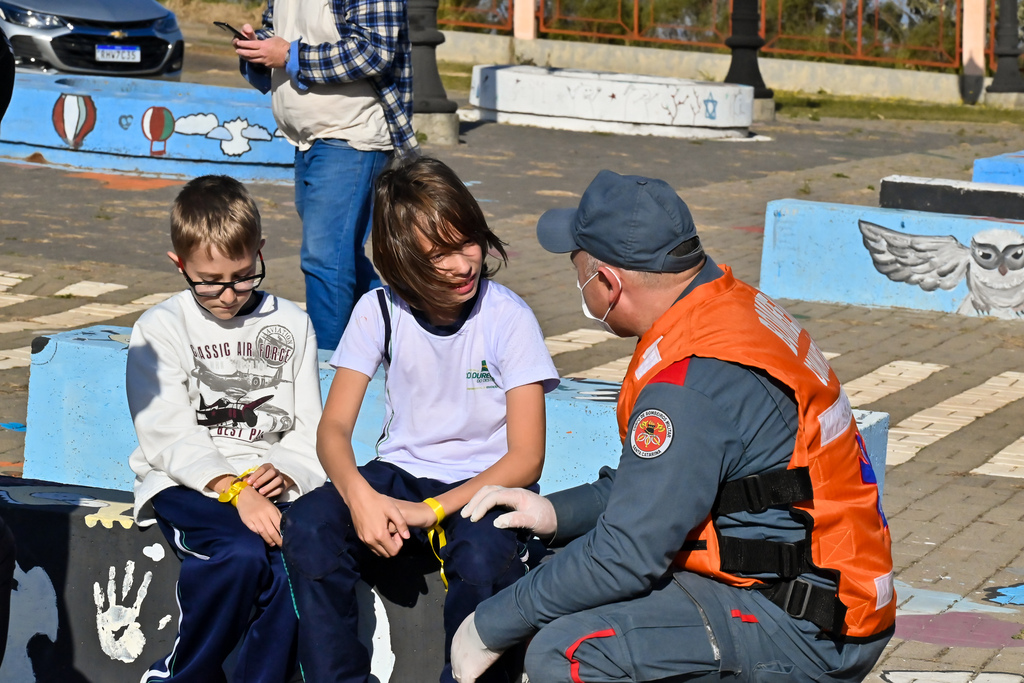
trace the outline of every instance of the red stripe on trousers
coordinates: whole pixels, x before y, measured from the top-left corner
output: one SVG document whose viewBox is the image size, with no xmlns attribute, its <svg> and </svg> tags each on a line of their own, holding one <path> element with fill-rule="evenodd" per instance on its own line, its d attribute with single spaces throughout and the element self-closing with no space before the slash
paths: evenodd
<svg viewBox="0 0 1024 683">
<path fill-rule="evenodd" d="M 580 662 L 574 659 L 575 650 L 587 639 L 608 637 L 616 635 L 614 629 L 606 629 L 601 631 L 595 632 L 584 636 L 577 640 L 566 650 L 565 655 L 570 662 L 570 672 L 572 680 L 576 683 L 584 683 L 579 676 L 579 672 Z"/>
</svg>

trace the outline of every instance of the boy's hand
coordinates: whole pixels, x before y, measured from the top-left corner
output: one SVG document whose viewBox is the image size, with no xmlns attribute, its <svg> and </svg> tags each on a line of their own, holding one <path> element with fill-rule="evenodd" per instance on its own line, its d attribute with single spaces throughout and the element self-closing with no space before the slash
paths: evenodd
<svg viewBox="0 0 1024 683">
<path fill-rule="evenodd" d="M 243 523 L 251 530 L 261 536 L 270 547 L 280 546 L 282 542 L 280 531 L 281 512 L 275 505 L 250 486 L 242 489 L 236 498 L 238 513 Z"/>
<path fill-rule="evenodd" d="M 254 472 L 246 478 L 247 483 L 266 498 L 275 498 L 283 493 L 294 484 L 293 480 L 269 463 L 265 463 Z"/>
<path fill-rule="evenodd" d="M 408 501 L 396 499 L 392 499 L 408 525 L 412 527 L 425 528 L 429 528 L 433 526 L 437 523 L 437 515 L 430 506 L 425 503 Z"/>
<path fill-rule="evenodd" d="M 409 538 L 408 525 L 394 500 L 378 493 L 368 486 L 347 501 L 358 537 L 376 554 L 382 557 L 393 557 L 401 550 L 404 540 Z"/>
</svg>

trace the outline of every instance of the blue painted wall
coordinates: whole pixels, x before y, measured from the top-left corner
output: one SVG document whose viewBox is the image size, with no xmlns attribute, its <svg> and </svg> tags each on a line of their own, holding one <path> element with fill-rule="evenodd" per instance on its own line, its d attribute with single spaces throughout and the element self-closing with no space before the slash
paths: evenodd
<svg viewBox="0 0 1024 683">
<path fill-rule="evenodd" d="M 270 97 L 248 87 L 232 88 L 150 80 L 18 73 L 10 106 L 0 129 L 0 155 L 22 159 L 37 151 L 50 162 L 100 170 L 129 171 L 192 177 L 213 172 L 226 172 L 243 179 L 287 180 L 292 174 L 294 147 L 276 134 L 277 128 L 270 106 Z"/>
<path fill-rule="evenodd" d="M 126 462 L 137 443 L 125 396 L 124 381 L 129 327 L 97 326 L 49 336 L 48 344 L 33 355 L 30 378 L 24 476 L 28 478 L 126 491 L 131 490 L 134 477 Z M 560 387 L 547 396 L 547 458 L 540 486 L 547 493 L 595 480 L 599 467 L 616 464 L 620 450 L 614 409 L 619 385 L 605 382 L 563 379 Z M 355 454 L 360 465 L 371 459 L 384 417 L 383 374 L 379 372 L 369 385 L 353 436 Z M 881 487 L 884 468 L 888 421 L 888 414 L 855 411 Z M 321 350 L 321 390 L 325 398 L 334 372 L 326 362 L 329 353 Z"/>
<path fill-rule="evenodd" d="M 973 182 L 982 182 L 1015 185 L 1024 185 L 1024 151 L 1010 153 L 988 158 L 974 160 L 973 175 Z"/>
<path fill-rule="evenodd" d="M 939 289 L 929 292 L 917 285 L 894 281 L 877 271 L 857 223 L 862 220 L 908 235 L 951 236 L 964 247 L 970 247 L 972 239 L 978 232 L 1000 229 L 1016 232 L 1024 244 L 1024 230 L 1019 222 L 985 218 L 784 199 L 767 203 L 761 270 L 760 289 L 772 297 L 872 306 L 899 307 L 948 312 L 955 312 L 969 296 L 966 275 L 950 290 Z"/>
</svg>

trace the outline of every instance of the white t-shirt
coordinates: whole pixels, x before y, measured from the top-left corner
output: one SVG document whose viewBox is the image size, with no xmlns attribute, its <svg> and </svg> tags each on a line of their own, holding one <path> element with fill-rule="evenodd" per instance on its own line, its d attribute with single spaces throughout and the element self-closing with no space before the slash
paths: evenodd
<svg viewBox="0 0 1024 683">
<path fill-rule="evenodd" d="M 473 477 L 499 460 L 508 450 L 506 434 L 506 392 L 512 388 L 541 381 L 546 393 L 558 386 L 558 377 L 534 314 L 521 298 L 500 284 L 481 279 L 477 302 L 459 330 L 447 336 L 427 329 L 413 316 L 409 305 L 385 287 L 391 321 L 390 366 L 386 368 L 385 418 L 377 456 L 415 475 L 450 483 Z M 330 364 L 373 376 L 384 359 L 384 321 L 375 289 L 360 298 Z"/>
<path fill-rule="evenodd" d="M 327 479 L 315 452 L 317 426 L 322 410 L 315 334 L 307 314 L 291 302 L 266 294 L 252 312 L 221 321 L 199 305 L 188 289 L 144 313 L 133 327 L 127 356 L 126 391 L 140 446 L 130 455 L 130 465 L 135 474 L 135 519 L 142 527 L 155 522 L 150 501 L 160 491 L 180 484 L 214 498 L 216 494 L 205 486 L 223 474 L 238 474 L 268 461 L 296 483 L 277 500 L 290 501 L 320 485 Z"/>
</svg>

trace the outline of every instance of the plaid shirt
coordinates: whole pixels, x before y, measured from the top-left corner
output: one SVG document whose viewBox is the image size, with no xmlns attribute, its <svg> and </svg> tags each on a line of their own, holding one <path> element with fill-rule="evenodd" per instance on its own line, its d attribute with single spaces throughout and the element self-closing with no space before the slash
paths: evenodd
<svg viewBox="0 0 1024 683">
<path fill-rule="evenodd" d="M 317 45 L 301 44 L 299 48 L 299 78 L 305 84 L 324 84 L 352 82 L 363 79 L 369 80 L 381 101 L 393 145 L 398 156 L 418 155 L 418 146 L 412 126 L 412 62 L 405 0 L 329 0 L 341 39 L 339 43 L 325 43 Z M 273 0 L 269 0 L 263 16 L 264 28 L 257 32 L 262 39 L 273 35 Z"/>
</svg>

